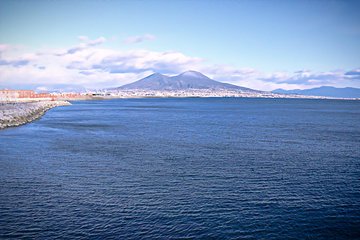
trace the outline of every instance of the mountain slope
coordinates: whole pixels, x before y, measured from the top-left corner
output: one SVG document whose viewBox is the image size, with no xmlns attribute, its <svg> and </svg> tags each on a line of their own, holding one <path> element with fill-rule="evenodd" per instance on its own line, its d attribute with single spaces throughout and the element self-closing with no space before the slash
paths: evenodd
<svg viewBox="0 0 360 240">
<path fill-rule="evenodd" d="M 347 87 L 348 88 L 338 88 L 327 86 L 323 86 L 321 87 L 315 88 L 302 90 L 298 89 L 291 90 L 277 89 L 272 91 L 273 93 L 288 94 L 294 94 L 318 96 L 334 97 L 339 98 L 360 98 L 360 89 Z"/>
<path fill-rule="evenodd" d="M 148 76 L 142 79 L 132 83 L 124 85 L 120 87 L 116 88 L 117 89 L 123 89 L 127 90 L 134 89 L 139 89 L 148 90 L 159 89 L 163 88 L 167 86 L 172 83 L 171 82 L 170 77 L 158 73 L 154 73 L 154 74 Z"/>
<path fill-rule="evenodd" d="M 156 73 L 137 81 L 120 87 L 115 89 L 124 90 L 130 90 L 134 89 L 145 90 L 177 90 L 200 89 L 208 89 L 219 90 L 224 89 L 257 92 L 256 90 L 225 83 L 222 83 L 211 79 L 201 73 L 194 71 L 188 71 L 175 76 L 171 77 Z"/>
</svg>

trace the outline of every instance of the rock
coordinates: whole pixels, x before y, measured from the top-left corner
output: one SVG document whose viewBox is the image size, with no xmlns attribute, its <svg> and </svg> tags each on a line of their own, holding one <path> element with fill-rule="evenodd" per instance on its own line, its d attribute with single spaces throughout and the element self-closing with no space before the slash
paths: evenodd
<svg viewBox="0 0 360 240">
<path fill-rule="evenodd" d="M 38 101 L 40 102 L 12 103 L 0 103 L 0 130 L 9 127 L 13 127 L 28 123 L 33 121 L 39 118 L 48 110 L 55 107 L 59 106 L 63 106 L 72 105 L 66 101 Z"/>
</svg>

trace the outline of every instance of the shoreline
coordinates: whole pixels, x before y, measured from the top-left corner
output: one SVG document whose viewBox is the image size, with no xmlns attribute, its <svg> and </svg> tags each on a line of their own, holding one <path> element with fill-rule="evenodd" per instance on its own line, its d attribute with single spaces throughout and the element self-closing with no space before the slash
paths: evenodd
<svg viewBox="0 0 360 240">
<path fill-rule="evenodd" d="M 29 123 L 34 121 L 38 119 L 42 116 L 49 110 L 55 107 L 62 106 L 67 106 L 72 104 L 66 101 L 39 101 L 37 102 L 25 102 L 21 103 L 19 102 L 5 103 L 7 102 L 0 103 L 0 130 L 5 129 L 11 127 L 15 127 Z"/>
<path fill-rule="evenodd" d="M 284 97 L 278 96 L 274 97 L 254 96 L 153 96 L 136 95 L 132 96 L 125 96 L 127 97 L 119 96 L 98 96 L 87 99 L 75 100 L 73 101 L 79 101 L 86 100 L 84 101 L 99 100 L 103 100 L 124 99 L 157 99 L 155 98 L 162 99 L 167 99 L 165 98 L 174 99 L 195 98 L 246 98 L 267 99 L 295 99 L 316 100 L 342 100 L 359 101 L 360 99 L 360 98 L 346 98 L 324 97 L 320 96 L 296 97 Z"/>
</svg>

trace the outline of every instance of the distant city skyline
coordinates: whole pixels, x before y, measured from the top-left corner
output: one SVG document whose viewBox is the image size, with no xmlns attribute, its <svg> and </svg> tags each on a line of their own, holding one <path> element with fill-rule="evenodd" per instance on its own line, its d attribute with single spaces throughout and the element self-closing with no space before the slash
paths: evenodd
<svg viewBox="0 0 360 240">
<path fill-rule="evenodd" d="M 347 87 L 360 87 L 360 26 L 360 1 L 236 1 L 232 0 L 218 1 L 94 1 L 12 1 L 2 0 L 0 4 L 0 88 L 29 88 L 45 90 L 55 86 L 86 88 L 100 88 L 117 87 L 138 80 L 155 72 L 171 75 L 175 75 L 188 70 L 199 71 L 215 80 L 260 90 L 289 89 L 304 89 L 322 86 Z"/>
</svg>

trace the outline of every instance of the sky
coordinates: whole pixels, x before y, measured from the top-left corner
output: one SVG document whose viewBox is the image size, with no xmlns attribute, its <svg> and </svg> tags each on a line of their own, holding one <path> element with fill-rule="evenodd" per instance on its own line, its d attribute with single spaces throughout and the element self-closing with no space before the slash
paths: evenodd
<svg viewBox="0 0 360 240">
<path fill-rule="evenodd" d="M 132 82 L 156 72 L 171 75 L 175 75 L 187 70 L 199 71 L 216 80 L 261 90 L 288 89 L 304 89 L 322 86 L 349 87 L 360 87 L 360 5 L 360 1 L 308 0 L 299 1 L 266 0 L 176 0 L 172 1 L 142 0 L 103 0 L 74 1 L 60 0 L 0 0 L 0 88 L 26 88 L 40 90 L 48 90 L 56 88 L 72 89 L 79 88 L 96 89 L 119 86 Z"/>
</svg>

